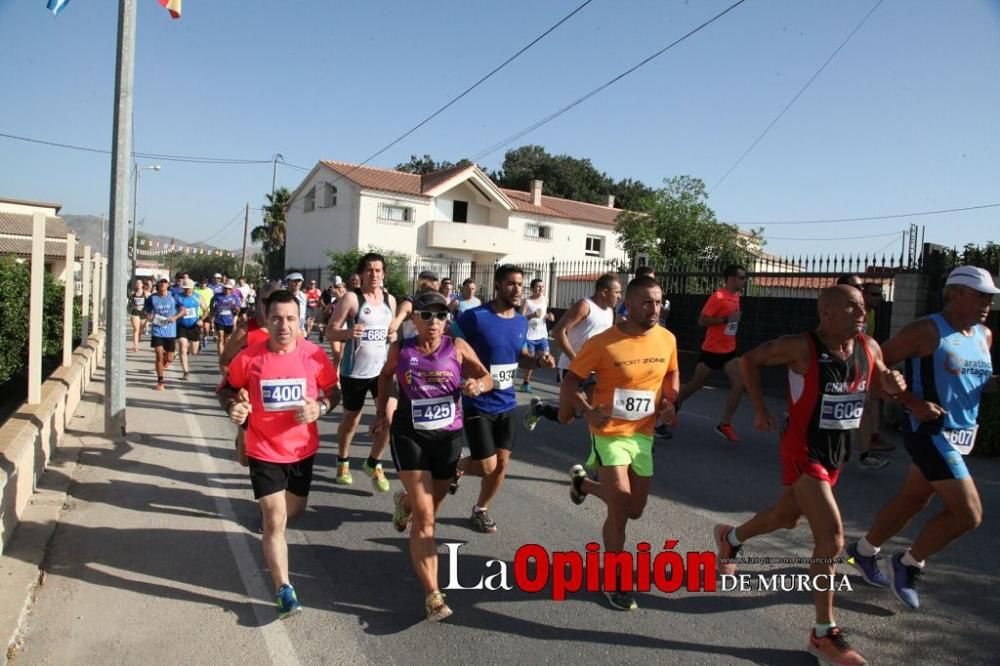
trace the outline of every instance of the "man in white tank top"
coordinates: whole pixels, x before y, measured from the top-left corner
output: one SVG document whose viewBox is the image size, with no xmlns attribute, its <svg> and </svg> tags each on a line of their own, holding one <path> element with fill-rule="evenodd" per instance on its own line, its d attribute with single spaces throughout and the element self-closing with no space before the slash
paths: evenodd
<svg viewBox="0 0 1000 666">
<path fill-rule="evenodd" d="M 529 351 L 532 355 L 549 352 L 549 348 L 547 322 L 554 321 L 554 314 L 547 312 L 547 300 L 544 295 L 545 286 L 541 279 L 535 277 L 530 284 L 530 295 L 524 302 L 521 309 L 521 314 L 527 318 L 529 324 L 526 339 Z M 533 393 L 530 381 L 533 373 L 532 369 L 524 370 L 523 382 L 520 390 L 525 393 Z"/>
<path fill-rule="evenodd" d="M 359 424 L 366 393 L 377 397 L 378 377 L 386 361 L 389 341 L 389 330 L 395 311 L 395 300 L 382 287 L 385 274 L 385 260 L 380 254 L 368 253 L 359 261 L 359 273 L 362 277 L 361 289 L 348 291 L 338 300 L 326 330 L 326 337 L 332 344 L 335 358 L 342 350 L 339 373 L 342 390 L 344 412 L 338 431 L 339 450 L 336 483 L 348 485 L 353 482 L 349 467 L 350 447 Z M 379 460 L 388 442 L 388 431 L 373 439 L 370 454 L 362 467 L 378 492 L 387 493 L 390 488 Z"/>
<path fill-rule="evenodd" d="M 552 331 L 553 338 L 562 350 L 557 367 L 560 379 L 564 376 L 576 354 L 588 339 L 610 328 L 614 323 L 615 307 L 621 297 L 622 289 L 618 276 L 612 273 L 606 273 L 597 279 L 593 296 L 578 300 L 561 318 Z M 558 423 L 558 407 L 553 405 L 544 405 L 539 398 L 533 398 L 524 418 L 524 425 L 530 431 L 536 426 L 539 418 L 543 416 Z"/>
</svg>

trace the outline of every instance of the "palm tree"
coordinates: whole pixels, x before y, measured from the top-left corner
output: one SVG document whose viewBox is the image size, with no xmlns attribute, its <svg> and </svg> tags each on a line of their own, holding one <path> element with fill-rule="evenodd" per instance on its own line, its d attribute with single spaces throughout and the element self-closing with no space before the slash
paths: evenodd
<svg viewBox="0 0 1000 666">
<path fill-rule="evenodd" d="M 288 189 L 280 186 L 273 194 L 266 194 L 267 203 L 263 209 L 263 224 L 254 228 L 251 232 L 251 240 L 255 243 L 261 243 L 265 269 L 270 277 L 279 277 L 284 270 L 285 256 L 286 226 L 285 209 L 290 199 L 290 193 Z"/>
</svg>

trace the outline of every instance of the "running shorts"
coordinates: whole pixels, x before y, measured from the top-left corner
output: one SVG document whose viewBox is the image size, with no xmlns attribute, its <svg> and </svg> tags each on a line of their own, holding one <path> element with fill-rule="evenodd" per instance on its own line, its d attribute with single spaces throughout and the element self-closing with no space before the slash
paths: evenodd
<svg viewBox="0 0 1000 666">
<path fill-rule="evenodd" d="M 622 434 L 610 436 L 591 434 L 591 454 L 587 462 L 587 466 L 592 468 L 600 466 L 610 467 L 629 465 L 638 477 L 651 477 L 653 473 L 653 462 L 652 458 L 653 436 L 640 433 L 634 433 L 629 435 Z"/>
<path fill-rule="evenodd" d="M 377 399 L 378 393 L 378 376 L 367 379 L 361 379 L 345 376 L 340 377 L 342 393 L 342 400 L 343 408 L 348 411 L 359 411 L 364 407 L 366 393 L 369 393 L 373 399 Z"/>
<path fill-rule="evenodd" d="M 248 465 L 255 500 L 278 492 L 287 491 L 299 497 L 308 497 L 311 485 L 315 455 L 293 463 L 274 463 L 254 458 L 248 456 Z"/>
<path fill-rule="evenodd" d="M 464 428 L 472 460 L 484 460 L 496 454 L 497 449 L 512 451 L 515 441 L 515 425 L 512 416 L 515 410 L 510 410 L 493 414 L 484 413 L 466 403 L 464 407 Z"/>
<path fill-rule="evenodd" d="M 162 347 L 166 353 L 174 353 L 176 349 L 176 338 L 160 337 L 154 335 L 151 339 L 151 347 L 154 348 Z"/>
<path fill-rule="evenodd" d="M 398 428 L 394 427 L 391 432 L 390 439 L 391 454 L 397 471 L 430 471 L 434 480 L 447 480 L 454 477 L 462 448 L 461 431 L 450 431 L 433 434 L 415 432 L 412 428 Z"/>
<path fill-rule="evenodd" d="M 713 370 L 723 370 L 725 365 L 731 360 L 738 357 L 737 351 L 725 353 L 715 353 L 701 350 L 698 361 Z"/>
<path fill-rule="evenodd" d="M 935 434 L 919 432 L 910 432 L 903 430 L 903 443 L 914 464 L 929 482 L 957 479 L 963 479 L 971 476 L 962 455 L 950 445 L 942 434 Z"/>
</svg>

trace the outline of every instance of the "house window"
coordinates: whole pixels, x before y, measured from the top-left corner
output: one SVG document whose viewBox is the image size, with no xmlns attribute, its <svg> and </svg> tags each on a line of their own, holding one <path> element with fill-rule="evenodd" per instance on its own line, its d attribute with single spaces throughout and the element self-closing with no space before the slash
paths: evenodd
<svg viewBox="0 0 1000 666">
<path fill-rule="evenodd" d="M 588 235 L 586 238 L 585 254 L 589 256 L 602 256 L 604 237 L 600 236 L 592 236 Z"/>
<path fill-rule="evenodd" d="M 314 185 L 313 187 L 309 189 L 305 196 L 304 201 L 304 212 L 311 212 L 315 210 L 316 198 L 316 189 Z"/>
<path fill-rule="evenodd" d="M 524 233 L 525 238 L 533 240 L 551 240 L 551 227 L 535 224 L 525 224 Z"/>
<path fill-rule="evenodd" d="M 320 207 L 324 208 L 335 207 L 337 204 L 337 189 L 332 183 L 323 183 L 322 194 Z"/>
<path fill-rule="evenodd" d="M 377 221 L 381 223 L 400 225 L 412 225 L 414 221 L 414 209 L 410 207 L 380 203 L 378 208 Z"/>
<path fill-rule="evenodd" d="M 468 202 L 455 200 L 453 203 L 453 214 L 452 221 L 457 222 L 466 223 L 468 218 Z"/>
</svg>

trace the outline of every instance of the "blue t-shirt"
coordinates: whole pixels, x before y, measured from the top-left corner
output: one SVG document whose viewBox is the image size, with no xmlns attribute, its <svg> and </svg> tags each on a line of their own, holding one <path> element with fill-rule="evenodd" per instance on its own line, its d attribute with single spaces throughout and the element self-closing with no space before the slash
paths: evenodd
<svg viewBox="0 0 1000 666">
<path fill-rule="evenodd" d="M 176 298 L 180 299 L 183 295 L 183 288 L 176 284 L 172 284 L 168 290 L 170 295 L 174 296 Z"/>
<path fill-rule="evenodd" d="M 490 302 L 460 314 L 452 326 L 453 335 L 465 339 L 489 371 L 493 379 L 494 389 L 478 397 L 464 397 L 464 405 L 473 407 L 486 414 L 495 414 L 513 410 L 517 405 L 514 383 L 514 377 L 521 351 L 526 349 L 527 319 L 519 313 L 510 318 L 499 317 L 494 311 Z"/>
<path fill-rule="evenodd" d="M 154 314 L 151 331 L 152 337 L 169 338 L 176 338 L 176 321 L 165 322 L 164 320 L 175 316 L 182 307 L 177 298 L 168 293 L 165 297 L 155 293 L 147 299 L 145 305 L 145 312 Z"/>
<path fill-rule="evenodd" d="M 194 295 L 189 296 L 181 296 L 178 300 L 180 307 L 185 313 L 179 321 L 182 327 L 189 328 L 195 326 L 199 319 L 201 314 L 201 299 Z"/>
<path fill-rule="evenodd" d="M 223 294 L 224 289 L 224 285 L 220 283 L 213 283 L 209 285 L 209 287 L 215 295 L 219 295 Z"/>
<path fill-rule="evenodd" d="M 215 314 L 214 320 L 217 325 L 225 327 L 233 326 L 235 313 L 240 307 L 240 301 L 239 297 L 232 293 L 228 295 L 223 293 L 213 297 L 212 308 Z"/>
</svg>

